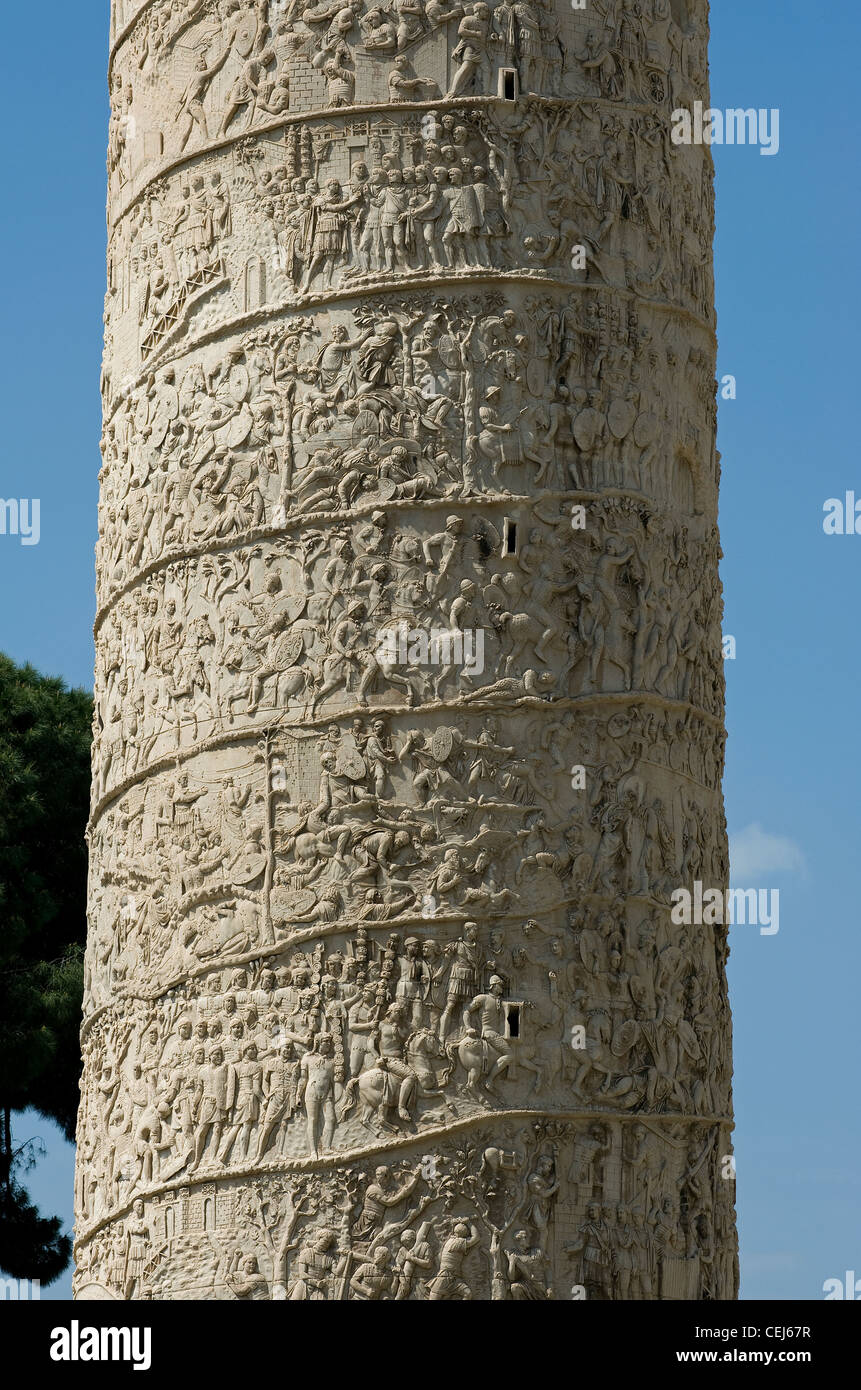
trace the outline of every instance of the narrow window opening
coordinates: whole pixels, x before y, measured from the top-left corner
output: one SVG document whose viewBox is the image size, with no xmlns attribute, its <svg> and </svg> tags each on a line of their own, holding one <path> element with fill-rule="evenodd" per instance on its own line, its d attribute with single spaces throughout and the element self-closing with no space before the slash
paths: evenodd
<svg viewBox="0 0 861 1390">
<path fill-rule="evenodd" d="M 509 518 L 505 516 L 503 523 L 501 554 L 503 558 L 507 556 L 517 554 L 517 523 Z"/>
<path fill-rule="evenodd" d="M 499 79 L 500 95 L 504 100 L 513 101 L 517 99 L 517 76 L 515 68 L 505 68 L 500 71 Z"/>
</svg>

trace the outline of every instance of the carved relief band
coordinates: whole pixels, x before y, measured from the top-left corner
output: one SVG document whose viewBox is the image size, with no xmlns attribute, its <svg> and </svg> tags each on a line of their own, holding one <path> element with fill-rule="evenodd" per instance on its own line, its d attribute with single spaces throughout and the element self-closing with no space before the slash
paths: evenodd
<svg viewBox="0 0 861 1390">
<path fill-rule="evenodd" d="M 674 925 L 670 894 L 697 881 L 725 887 L 729 869 L 721 789 L 725 742 L 715 436 L 712 167 L 708 149 L 671 145 L 671 110 L 708 95 L 706 0 L 487 3 L 455 0 L 113 0 L 110 59 L 111 113 L 90 895 L 77 1182 L 77 1291 L 123 1299 L 406 1300 L 732 1299 L 738 1288 L 733 1193 L 725 1172 L 732 1127 L 725 928 Z"/>
</svg>

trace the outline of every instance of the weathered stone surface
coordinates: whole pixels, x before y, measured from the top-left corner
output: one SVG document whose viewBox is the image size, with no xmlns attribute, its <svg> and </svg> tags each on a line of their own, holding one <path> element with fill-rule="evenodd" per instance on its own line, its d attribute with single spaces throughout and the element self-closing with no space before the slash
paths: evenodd
<svg viewBox="0 0 861 1390">
<path fill-rule="evenodd" d="M 465 5 L 444 0 L 301 4 L 300 0 L 113 0 L 109 223 L 90 924 L 77 1194 L 77 1287 L 87 1298 L 431 1299 L 734 1298 L 737 1278 L 730 1152 L 730 1059 L 724 928 L 674 926 L 669 894 L 696 881 L 726 885 L 727 853 L 720 785 L 724 751 L 715 416 L 711 161 L 707 150 L 670 144 L 671 110 L 707 96 L 706 0 Z"/>
</svg>

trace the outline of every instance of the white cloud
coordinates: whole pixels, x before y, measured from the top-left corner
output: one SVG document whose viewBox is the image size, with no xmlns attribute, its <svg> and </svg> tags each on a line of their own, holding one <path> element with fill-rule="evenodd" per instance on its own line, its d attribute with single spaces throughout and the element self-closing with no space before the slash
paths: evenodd
<svg viewBox="0 0 861 1390">
<path fill-rule="evenodd" d="M 757 882 L 770 873 L 804 873 L 805 861 L 801 850 L 791 839 L 766 832 L 759 823 L 754 823 L 736 834 L 730 835 L 730 853 L 731 879 L 734 884 Z"/>
</svg>

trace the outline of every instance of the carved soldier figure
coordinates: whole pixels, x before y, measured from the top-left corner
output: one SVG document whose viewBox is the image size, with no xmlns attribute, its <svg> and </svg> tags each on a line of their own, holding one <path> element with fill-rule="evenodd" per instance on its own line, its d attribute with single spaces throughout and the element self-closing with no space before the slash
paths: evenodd
<svg viewBox="0 0 861 1390">
<path fill-rule="evenodd" d="M 197 1139 L 192 1168 L 196 1168 L 200 1165 L 208 1139 L 212 1135 L 210 1150 L 210 1162 L 218 1154 L 222 1135 L 234 1102 L 236 1087 L 236 1074 L 233 1065 L 225 1063 L 223 1050 L 218 1045 L 211 1050 L 209 1063 L 201 1067 L 199 1072 L 201 1088 L 197 1119 Z"/>
<path fill-rule="evenodd" d="M 546 1266 L 546 1259 L 541 1249 L 530 1246 L 528 1230 L 522 1229 L 514 1233 L 515 1249 L 507 1254 L 507 1274 L 511 1298 L 515 1301 L 546 1301 L 551 1295 L 547 1285 Z"/>
<path fill-rule="evenodd" d="M 358 1239 L 377 1238 L 383 1231 L 387 1211 L 401 1205 L 414 1190 L 419 1180 L 419 1173 L 411 1174 L 399 1187 L 395 1182 L 389 1169 L 381 1165 L 376 1170 L 373 1180 L 366 1189 L 361 1212 L 354 1226 L 354 1233 Z"/>
<path fill-rule="evenodd" d="M 397 1279 L 394 1297 L 396 1302 L 409 1299 L 414 1290 L 418 1287 L 422 1271 L 432 1270 L 434 1262 L 430 1244 L 427 1239 L 430 1222 L 423 1222 L 417 1230 L 409 1227 L 402 1232 L 394 1260 Z"/>
<path fill-rule="evenodd" d="M 335 1072 L 333 1039 L 329 1033 L 317 1033 L 311 1049 L 301 1059 L 297 1099 L 305 1108 L 309 1151 L 316 1157 L 321 1143 L 324 1150 L 331 1149 L 335 1128 Z"/>
<path fill-rule="evenodd" d="M 463 935 L 451 948 L 452 962 L 448 979 L 446 1007 L 440 1022 L 440 1036 L 443 1042 L 457 1014 L 462 1012 L 464 1003 L 473 999 L 480 981 L 480 975 L 483 965 L 483 956 L 478 941 L 478 927 L 476 922 L 465 922 Z"/>
<path fill-rule="evenodd" d="M 513 1061 L 513 1050 L 509 1041 L 505 1036 L 506 1012 L 503 1002 L 504 984 L 500 976 L 494 975 L 490 980 L 487 993 L 477 995 L 463 1012 L 463 1023 L 467 1036 L 480 1037 L 491 1059 L 485 1085 L 488 1090 L 492 1089 L 494 1081 L 508 1070 Z"/>
<path fill-rule="evenodd" d="M 610 1228 L 602 1215 L 600 1203 L 590 1201 L 586 1210 L 586 1221 L 580 1226 L 577 1239 L 566 1247 L 571 1253 L 580 1255 L 580 1281 L 586 1291 L 587 1297 L 606 1301 L 612 1298 L 613 1259 Z"/>
<path fill-rule="evenodd" d="M 473 1296 L 471 1288 L 464 1278 L 464 1264 L 470 1251 L 480 1243 L 481 1237 L 476 1224 L 460 1221 L 455 1224 L 451 1234 L 445 1241 L 441 1250 L 439 1271 L 429 1285 L 428 1294 L 429 1301 L 470 1301 Z"/>
<path fill-rule="evenodd" d="M 313 1240 L 299 1249 L 292 1264 L 293 1281 L 287 1295 L 289 1301 L 325 1301 L 333 1296 L 335 1284 L 346 1265 L 348 1256 L 338 1253 L 334 1232 L 325 1229 L 316 1234 Z"/>
</svg>

